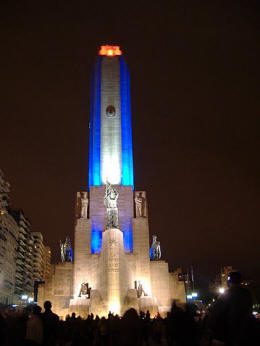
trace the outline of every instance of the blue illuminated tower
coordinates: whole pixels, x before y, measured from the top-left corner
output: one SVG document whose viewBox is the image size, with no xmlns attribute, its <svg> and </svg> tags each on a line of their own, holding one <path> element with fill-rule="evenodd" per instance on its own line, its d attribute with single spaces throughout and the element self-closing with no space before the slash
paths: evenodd
<svg viewBox="0 0 260 346">
<path fill-rule="evenodd" d="M 134 186 L 133 171 L 132 132 L 131 123 L 130 87 L 129 70 L 118 46 L 102 46 L 91 76 L 91 98 L 90 121 L 89 171 L 89 186 L 99 186 L 106 183 L 106 179 L 112 184 L 127 186 Z"/>
<path fill-rule="evenodd" d="M 183 282 L 179 283 L 176 275 L 169 274 L 167 262 L 161 260 L 159 256 L 152 256 L 152 262 L 150 258 L 148 210 L 146 191 L 134 191 L 132 138 L 131 119 L 129 73 L 126 63 L 118 46 L 102 46 L 93 70 L 91 80 L 90 141 L 89 152 L 89 187 L 88 191 L 77 192 L 74 243 L 73 284 L 73 293 L 68 289 L 65 298 L 50 299 L 58 302 L 63 316 L 69 313 L 64 307 L 69 299 L 70 312 L 75 311 L 86 316 L 90 313 L 97 314 L 101 316 L 111 311 L 118 314 L 123 314 L 127 308 L 133 307 L 144 311 L 149 310 L 153 315 L 170 310 L 172 298 L 185 300 L 185 293 Z M 108 225 L 110 208 L 105 205 L 106 187 L 108 181 L 117 192 L 116 215 L 116 222 Z M 62 287 L 68 287 L 68 278 L 70 274 L 65 274 L 65 268 L 69 272 L 72 268 L 68 263 L 64 263 L 60 268 L 62 275 L 55 273 L 58 281 L 57 287 L 61 287 L 60 279 L 64 277 Z M 151 249 L 158 255 L 158 241 Z M 91 293 L 82 294 L 86 291 Z"/>
<path fill-rule="evenodd" d="M 132 252 L 133 248 L 132 221 L 133 211 L 126 208 L 126 199 L 133 199 L 132 195 L 125 195 L 130 187 L 132 192 L 134 187 L 133 169 L 132 131 L 131 122 L 130 87 L 129 71 L 119 46 L 102 46 L 99 52 L 98 58 L 92 71 L 91 82 L 90 134 L 89 157 L 89 175 L 90 209 L 92 212 L 91 218 L 92 222 L 91 227 L 91 249 L 92 253 L 100 253 L 102 245 L 102 233 L 104 225 L 104 219 L 98 213 L 101 207 L 94 203 L 99 198 L 99 202 L 104 203 L 101 197 L 97 197 L 99 189 L 94 189 L 94 187 L 105 185 L 107 180 L 118 188 L 125 186 L 129 188 L 121 190 L 119 205 L 121 209 L 120 225 L 124 236 L 124 244 L 126 252 Z"/>
</svg>

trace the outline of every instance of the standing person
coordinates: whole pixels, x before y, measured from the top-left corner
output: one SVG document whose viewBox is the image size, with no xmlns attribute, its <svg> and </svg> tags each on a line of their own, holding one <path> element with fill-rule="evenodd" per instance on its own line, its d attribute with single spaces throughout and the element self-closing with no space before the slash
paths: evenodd
<svg viewBox="0 0 260 346">
<path fill-rule="evenodd" d="M 131 308 L 127 310 L 120 321 L 119 328 L 119 345 L 122 346 L 141 346 L 142 344 L 142 325 L 138 315 L 135 309 Z"/>
<path fill-rule="evenodd" d="M 241 286 L 241 274 L 238 272 L 231 272 L 229 276 L 229 289 L 217 299 L 216 303 L 212 310 L 209 314 L 206 327 L 211 331 L 216 342 L 221 342 L 225 345 L 230 346 L 237 346 L 248 345 L 253 346 L 254 344 L 253 337 L 254 339 L 252 308 L 252 300 L 250 292 L 245 288 Z"/>
<path fill-rule="evenodd" d="M 59 319 L 58 315 L 52 312 L 51 308 L 52 306 L 50 301 L 45 301 L 44 305 L 45 311 L 42 315 L 43 325 L 43 344 L 47 346 L 54 346 L 56 343 L 58 329 Z"/>
<path fill-rule="evenodd" d="M 42 345 L 43 339 L 43 328 L 41 316 L 41 308 L 37 305 L 33 307 L 32 314 L 30 314 L 27 322 L 26 335 L 25 340 L 26 340 L 25 344 L 29 346 L 29 345 L 33 346 Z"/>
<path fill-rule="evenodd" d="M 107 321 L 105 317 L 102 317 L 98 324 L 100 339 L 101 346 L 108 346 L 109 344 L 109 328 L 108 319 Z"/>
<path fill-rule="evenodd" d="M 166 329 L 167 336 L 166 334 L 168 345 L 185 346 L 199 346 L 199 330 L 198 325 L 194 318 L 195 311 L 194 306 L 189 304 L 185 304 L 185 306 L 181 307 L 176 304 L 175 300 L 172 305 L 171 313 L 168 318 Z"/>
</svg>

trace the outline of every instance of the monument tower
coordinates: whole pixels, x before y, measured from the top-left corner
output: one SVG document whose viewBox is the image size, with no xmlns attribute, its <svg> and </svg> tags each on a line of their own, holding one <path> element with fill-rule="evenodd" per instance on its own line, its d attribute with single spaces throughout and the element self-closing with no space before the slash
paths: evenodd
<svg viewBox="0 0 260 346">
<path fill-rule="evenodd" d="M 55 266 L 52 276 L 42 289 L 42 301 L 47 299 L 54 300 L 53 309 L 63 316 L 73 311 L 84 316 L 90 313 L 102 315 L 106 315 L 109 311 L 120 314 L 132 306 L 138 310 L 150 310 L 153 315 L 158 312 L 163 313 L 170 309 L 172 299 L 179 299 L 185 301 L 184 283 L 178 280 L 178 271 L 169 274 L 168 263 L 161 259 L 160 244 L 154 235 L 152 246 L 150 250 L 147 200 L 145 191 L 134 191 L 134 183 L 132 138 L 129 71 L 119 46 L 101 46 L 91 77 L 91 99 L 89 137 L 89 178 L 88 191 L 77 192 L 74 246 L 74 263 L 61 263 Z"/>
</svg>

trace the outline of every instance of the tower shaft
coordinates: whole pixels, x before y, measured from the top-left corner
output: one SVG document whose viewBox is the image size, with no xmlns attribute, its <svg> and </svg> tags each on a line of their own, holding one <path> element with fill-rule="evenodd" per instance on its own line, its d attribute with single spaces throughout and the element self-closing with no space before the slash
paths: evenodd
<svg viewBox="0 0 260 346">
<path fill-rule="evenodd" d="M 113 52 L 109 54 L 108 49 L 101 49 L 94 68 L 92 72 L 91 93 L 90 124 L 89 168 L 89 186 L 95 186 L 104 185 L 107 179 L 111 184 L 129 186 L 134 186 L 133 175 L 133 161 L 132 138 L 131 116 L 130 95 L 130 83 L 129 72 L 125 61 L 119 47 L 111 47 Z"/>
</svg>

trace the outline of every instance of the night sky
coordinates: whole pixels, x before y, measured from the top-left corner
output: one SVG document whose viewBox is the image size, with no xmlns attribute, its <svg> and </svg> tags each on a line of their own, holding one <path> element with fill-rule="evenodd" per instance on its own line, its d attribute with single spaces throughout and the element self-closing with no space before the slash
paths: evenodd
<svg viewBox="0 0 260 346">
<path fill-rule="evenodd" d="M 150 221 L 150 235 L 157 234 L 161 242 L 163 258 L 167 260 L 171 268 L 181 265 L 184 269 L 193 263 L 198 279 L 206 281 L 208 274 L 213 275 L 224 264 L 231 265 L 254 278 L 260 277 L 260 224 L 259 220 L 260 184 L 259 141 L 260 14 L 258 1 L 170 0 L 172 1 L 104 2 L 74 1 L 3 1 L 0 6 L 1 78 L 0 166 L 11 185 L 11 203 L 13 208 L 22 208 L 31 221 L 33 231 L 42 231 L 46 243 L 52 247 L 54 262 L 59 260 L 59 240 L 68 235 L 73 239 L 75 193 L 86 189 L 88 180 L 88 132 L 90 97 L 90 72 L 101 44 L 120 44 L 130 70 L 134 158 L 135 188 L 147 191 Z"/>
</svg>

